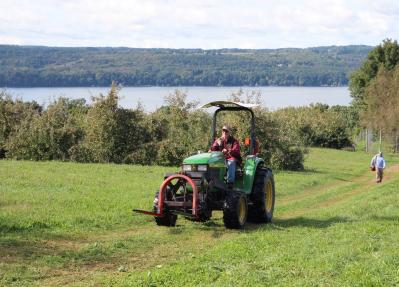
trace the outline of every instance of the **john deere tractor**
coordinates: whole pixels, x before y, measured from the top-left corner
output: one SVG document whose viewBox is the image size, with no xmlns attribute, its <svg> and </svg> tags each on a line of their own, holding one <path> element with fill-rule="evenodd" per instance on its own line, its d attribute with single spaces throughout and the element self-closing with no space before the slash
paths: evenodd
<svg viewBox="0 0 399 287">
<path fill-rule="evenodd" d="M 250 117 L 250 126 L 249 137 L 244 140 L 248 150 L 248 154 L 244 158 L 241 166 L 237 166 L 236 177 L 233 187 L 226 185 L 226 179 L 227 167 L 225 158 L 222 152 L 211 152 L 199 153 L 184 159 L 181 169 L 178 173 L 164 175 L 164 180 L 155 196 L 153 203 L 153 211 L 134 210 L 154 217 L 157 224 L 163 226 L 175 226 L 178 215 L 197 221 L 205 221 L 211 218 L 213 210 L 223 210 L 223 219 L 225 227 L 238 229 L 243 227 L 247 221 L 259 223 L 272 222 L 275 200 L 275 185 L 272 170 L 266 166 L 264 160 L 254 153 L 255 145 L 255 117 L 250 105 L 236 102 L 224 101 L 207 103 L 203 108 L 216 107 L 217 109 L 213 116 L 211 143 L 216 139 L 216 126 L 218 114 L 222 111 L 229 112 L 246 111 Z"/>
</svg>

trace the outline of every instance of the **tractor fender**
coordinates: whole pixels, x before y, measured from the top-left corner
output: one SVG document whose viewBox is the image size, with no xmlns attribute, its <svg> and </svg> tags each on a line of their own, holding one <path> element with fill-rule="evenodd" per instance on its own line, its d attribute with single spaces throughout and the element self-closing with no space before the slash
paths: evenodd
<svg viewBox="0 0 399 287">
<path fill-rule="evenodd" d="M 252 191 L 253 183 L 254 181 L 257 168 L 264 165 L 265 163 L 263 159 L 255 156 L 248 156 L 245 162 L 244 170 L 244 177 L 243 188 L 246 194 L 250 194 Z"/>
</svg>

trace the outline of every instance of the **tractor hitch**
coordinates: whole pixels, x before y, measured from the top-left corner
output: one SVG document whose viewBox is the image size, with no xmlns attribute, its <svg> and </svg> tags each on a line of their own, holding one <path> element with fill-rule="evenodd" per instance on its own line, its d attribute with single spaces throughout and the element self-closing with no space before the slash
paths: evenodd
<svg viewBox="0 0 399 287">
<path fill-rule="evenodd" d="M 152 216 L 157 217 L 163 217 L 164 215 L 160 213 L 157 213 L 143 210 L 133 209 L 133 212 L 139 213 Z"/>
<path fill-rule="evenodd" d="M 169 212 L 173 214 L 180 214 L 195 219 L 199 219 L 198 204 L 198 189 L 196 185 L 193 180 L 189 177 L 185 175 L 181 174 L 174 174 L 167 177 L 161 185 L 158 196 L 158 201 L 157 201 L 153 212 L 144 210 L 134 209 L 133 211 L 138 213 L 152 216 L 160 218 L 164 217 L 165 213 Z M 178 196 L 177 191 L 183 187 L 185 193 L 186 184 L 191 185 L 192 192 L 192 196 L 191 200 L 186 200 L 186 194 L 181 195 L 180 193 Z M 191 209 L 191 213 L 186 212 L 187 209 Z M 177 180 L 177 183 L 173 184 L 172 181 Z"/>
</svg>

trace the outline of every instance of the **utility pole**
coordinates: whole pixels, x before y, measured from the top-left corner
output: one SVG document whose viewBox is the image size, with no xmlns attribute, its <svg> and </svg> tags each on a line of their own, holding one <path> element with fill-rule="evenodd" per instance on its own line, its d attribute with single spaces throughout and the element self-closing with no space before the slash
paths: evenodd
<svg viewBox="0 0 399 287">
<path fill-rule="evenodd" d="M 368 149 L 368 129 L 366 129 L 366 134 L 365 138 L 366 146 L 366 152 L 370 151 Z"/>
</svg>

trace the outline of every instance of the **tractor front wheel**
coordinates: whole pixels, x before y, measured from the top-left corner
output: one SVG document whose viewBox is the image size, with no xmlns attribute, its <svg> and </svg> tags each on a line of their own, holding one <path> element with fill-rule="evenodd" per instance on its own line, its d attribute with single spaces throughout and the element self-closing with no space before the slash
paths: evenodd
<svg viewBox="0 0 399 287">
<path fill-rule="evenodd" d="M 261 223 L 268 223 L 272 221 L 274 209 L 275 199 L 275 186 L 274 179 L 271 169 L 262 168 L 257 170 L 255 177 L 253 189 L 251 196 L 252 204 L 249 208 L 248 215 L 248 220 L 252 222 Z"/>
<path fill-rule="evenodd" d="M 242 192 L 229 191 L 226 196 L 223 209 L 223 216 L 224 224 L 226 228 L 237 229 L 243 228 L 246 222 L 248 210 L 247 198 Z"/>
<path fill-rule="evenodd" d="M 173 214 L 170 211 L 169 213 L 168 207 L 166 204 L 164 207 L 164 216 L 162 217 L 154 217 L 155 220 L 158 226 L 170 226 L 168 227 L 174 226 L 176 225 L 177 217 L 177 215 Z M 159 192 L 155 193 L 153 209 L 155 213 L 156 212 L 158 211 L 158 204 L 159 196 Z"/>
</svg>

